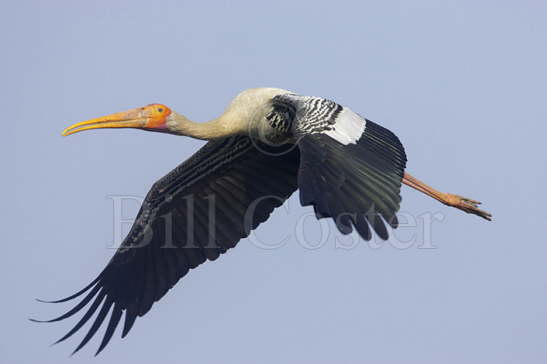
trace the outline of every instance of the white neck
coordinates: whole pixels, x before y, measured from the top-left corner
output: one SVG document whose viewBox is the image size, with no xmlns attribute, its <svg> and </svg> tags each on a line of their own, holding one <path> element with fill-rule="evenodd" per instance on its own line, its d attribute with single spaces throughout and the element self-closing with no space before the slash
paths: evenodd
<svg viewBox="0 0 547 364">
<path fill-rule="evenodd" d="M 173 112 L 169 119 L 167 124 L 170 130 L 174 133 L 200 139 L 206 140 L 226 137 L 236 135 L 251 135 L 254 128 L 259 127 L 264 120 L 265 115 L 271 110 L 271 105 L 270 100 L 275 96 L 280 94 L 289 93 L 289 91 L 275 88 L 257 88 L 245 90 L 236 96 L 222 115 L 217 118 L 207 122 L 198 123 L 191 120 L 180 114 Z"/>
</svg>

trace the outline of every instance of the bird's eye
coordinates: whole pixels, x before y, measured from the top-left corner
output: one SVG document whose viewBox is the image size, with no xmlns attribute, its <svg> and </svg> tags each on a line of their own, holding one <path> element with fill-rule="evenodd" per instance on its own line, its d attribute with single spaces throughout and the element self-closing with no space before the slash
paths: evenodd
<svg viewBox="0 0 547 364">
<path fill-rule="evenodd" d="M 158 108 L 158 110 L 161 114 L 164 110 L 163 108 Z"/>
</svg>

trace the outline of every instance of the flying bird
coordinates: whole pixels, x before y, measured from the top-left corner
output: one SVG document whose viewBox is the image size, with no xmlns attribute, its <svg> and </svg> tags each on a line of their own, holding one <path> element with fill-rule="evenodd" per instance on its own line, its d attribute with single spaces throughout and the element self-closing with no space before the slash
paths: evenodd
<svg viewBox="0 0 547 364">
<path fill-rule="evenodd" d="M 54 319 L 40 322 L 54 322 L 69 318 L 90 305 L 75 326 L 57 342 L 63 341 L 79 330 L 96 313 L 91 326 L 73 353 L 81 349 L 106 321 L 105 332 L 96 354 L 103 351 L 123 318 L 122 338 L 127 335 L 137 318 L 146 314 L 154 304 L 189 271 L 208 260 L 213 261 L 246 237 L 298 188 L 301 204 L 313 206 L 317 218 L 331 218 L 341 234 L 350 234 L 354 228 L 363 239 L 370 240 L 374 232 L 381 239 L 388 239 L 386 224 L 393 228 L 398 227 L 397 214 L 401 200 L 400 188 L 403 183 L 445 204 L 490 220 L 490 214 L 478 208 L 479 202 L 456 195 L 439 192 L 405 172 L 407 158 L 403 146 L 396 135 L 389 130 L 337 103 L 321 97 L 302 96 L 279 88 L 255 88 L 246 90 L 236 96 L 221 116 L 209 122 L 197 123 L 161 104 L 153 104 L 74 124 L 63 131 L 64 136 L 99 128 L 134 128 L 191 137 L 209 141 L 199 151 L 154 184 L 148 193 L 129 233 L 104 269 L 92 282 L 78 292 L 63 299 L 48 302 L 60 303 L 82 297 L 81 301 L 66 313 Z"/>
</svg>

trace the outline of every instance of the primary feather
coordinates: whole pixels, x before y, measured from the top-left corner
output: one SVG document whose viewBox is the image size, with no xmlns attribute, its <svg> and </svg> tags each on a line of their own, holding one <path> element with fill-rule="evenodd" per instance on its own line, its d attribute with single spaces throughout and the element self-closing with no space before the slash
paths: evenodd
<svg viewBox="0 0 547 364">
<path fill-rule="evenodd" d="M 384 221 L 394 228 L 398 226 L 396 215 L 401 199 L 399 193 L 406 162 L 405 151 L 398 138 L 388 130 L 342 106 L 327 99 L 297 95 L 281 89 L 252 89 L 239 94 L 221 117 L 208 123 L 194 123 L 179 114 L 168 111 L 162 131 L 212 140 L 189 159 L 153 185 L 146 198 L 128 235 L 103 271 L 87 286 L 75 294 L 54 302 L 59 303 L 83 297 L 70 311 L 48 322 L 64 320 L 77 314 L 90 305 L 75 326 L 57 342 L 64 341 L 78 331 L 96 314 L 91 326 L 74 352 L 78 351 L 93 337 L 105 321 L 106 329 L 97 354 L 107 345 L 119 324 L 123 321 L 122 337 L 128 334 L 137 318 L 146 314 L 161 297 L 192 269 L 208 260 L 214 260 L 234 246 L 260 224 L 299 187 L 301 205 L 312 205 L 318 218 L 331 217 L 342 234 L 350 233 L 355 228 L 364 239 L 372 239 L 372 230 L 383 239 L 389 238 Z M 80 124 L 98 124 L 98 118 L 91 123 L 82 123 L 67 129 L 72 134 Z M 150 105 L 163 112 L 165 106 Z M 108 117 L 109 127 L 116 127 Z"/>
</svg>

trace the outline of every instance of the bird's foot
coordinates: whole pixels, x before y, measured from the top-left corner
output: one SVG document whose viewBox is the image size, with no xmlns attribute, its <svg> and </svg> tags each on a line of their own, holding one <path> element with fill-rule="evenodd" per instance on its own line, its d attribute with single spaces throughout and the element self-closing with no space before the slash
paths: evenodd
<svg viewBox="0 0 547 364">
<path fill-rule="evenodd" d="M 468 213 L 477 215 L 489 221 L 492 221 L 492 214 L 478 208 L 481 202 L 467 198 L 458 195 L 440 192 L 415 178 L 407 173 L 405 173 L 401 182 L 441 202 L 446 205 L 459 209 Z"/>
<path fill-rule="evenodd" d="M 493 220 L 492 219 L 492 214 L 478 208 L 481 202 L 464 197 L 455 194 L 443 193 L 442 202 L 447 205 L 461 210 L 467 213 L 474 214 L 483 218 L 489 221 Z"/>
</svg>

